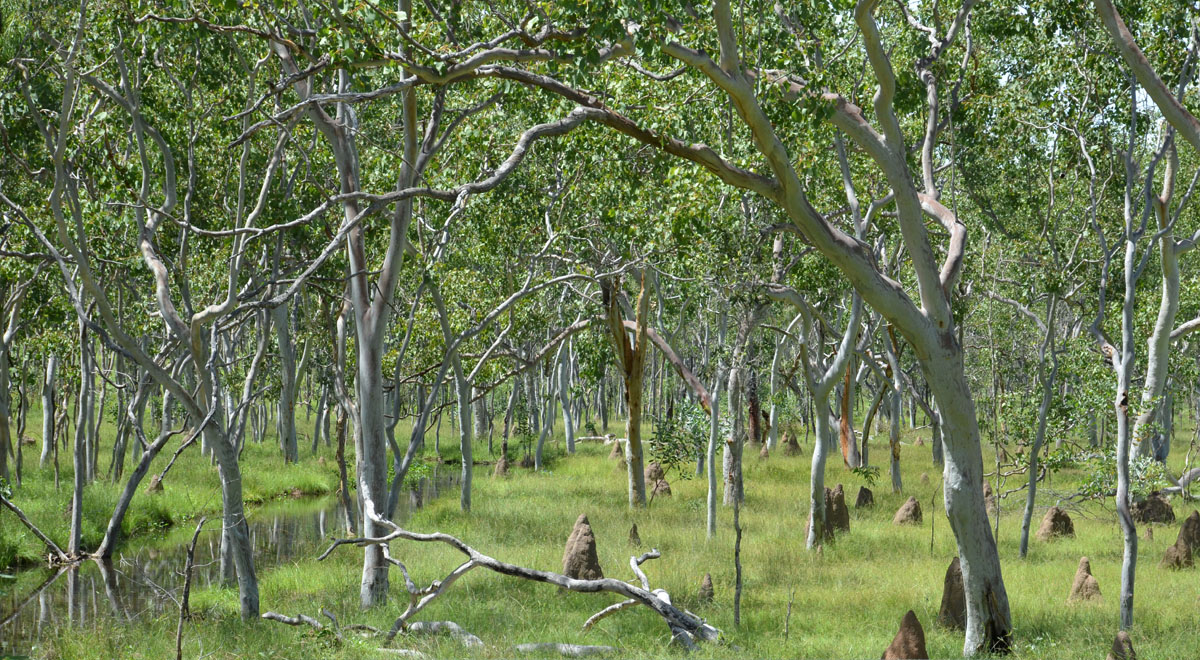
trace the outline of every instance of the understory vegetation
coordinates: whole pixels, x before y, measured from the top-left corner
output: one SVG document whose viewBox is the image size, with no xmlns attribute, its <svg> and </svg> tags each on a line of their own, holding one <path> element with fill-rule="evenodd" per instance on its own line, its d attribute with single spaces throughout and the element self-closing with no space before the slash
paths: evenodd
<svg viewBox="0 0 1200 660">
<path fill-rule="evenodd" d="M 721 510 L 718 538 L 703 538 L 705 483 L 685 466 L 667 475 L 673 494 L 634 512 L 623 507 L 623 470 L 601 443 L 583 443 L 574 457 L 563 454 L 561 435 L 548 447 L 548 466 L 541 473 L 515 468 L 508 478 L 491 478 L 489 465 L 476 466 L 479 505 L 469 514 L 459 511 L 452 487 L 403 522 L 409 530 L 450 533 L 497 559 L 547 570 L 560 570 L 565 539 L 579 513 L 589 515 L 605 576 L 633 581 L 628 558 L 656 547 L 663 555 L 643 566 L 653 585 L 723 630 L 723 644 L 702 647 L 699 657 L 877 657 L 895 633 L 899 612 L 912 608 L 924 625 L 930 658 L 953 657 L 959 653 L 962 633 L 936 625 L 945 570 L 956 549 L 942 509 L 940 476 L 931 461 L 929 428 L 904 429 L 901 466 L 911 482 L 902 494 L 892 494 L 886 484 L 875 484 L 873 508 L 850 508 L 851 531 L 812 555 L 797 539 L 807 512 L 807 455 L 746 458 L 747 500 L 742 510 L 744 582 L 741 626 L 733 625 L 734 565 L 730 509 Z M 1023 491 L 999 499 L 999 545 L 1016 619 L 1014 657 L 1071 660 L 1101 658 L 1111 643 L 1110 623 L 1116 616 L 1121 555 L 1120 536 L 1108 501 L 1066 502 L 1091 476 L 1075 465 L 1053 472 L 1040 488 L 1036 521 L 1050 505 L 1065 506 L 1074 520 L 1075 538 L 1036 542 L 1025 560 L 1016 559 Z M 474 650 L 449 637 L 399 636 L 393 647 L 419 650 L 435 657 L 511 658 L 516 643 L 555 642 L 616 646 L 622 658 L 679 655 L 659 619 L 642 608 L 618 613 L 583 634 L 582 622 L 617 598 L 565 591 L 477 570 L 424 612 L 422 619 L 455 621 L 486 643 Z M 184 638 L 185 657 L 240 658 L 265 657 L 359 659 L 380 658 L 379 641 L 347 631 L 339 642 L 333 633 L 263 621 L 247 627 L 238 620 L 237 590 L 214 587 L 194 590 Z M 363 613 L 356 602 L 358 552 L 341 547 L 320 563 L 313 554 L 261 572 L 263 610 L 327 620 L 319 611 L 327 607 L 343 626 L 360 622 L 386 630 L 408 599 L 400 584 L 394 582 L 389 606 Z M 1196 574 L 1161 569 L 1157 563 L 1178 532 L 1179 523 L 1154 526 L 1154 539 L 1139 544 L 1140 619 L 1134 630 L 1140 658 L 1200 657 L 1200 638 L 1195 633 Z M 57 628 L 45 635 L 35 655 L 48 658 L 162 658 L 173 654 L 176 611 L 115 625 L 103 615 L 77 628 Z M 462 560 L 449 548 L 397 541 L 392 550 L 420 585 L 442 577 Z M 1104 596 L 1099 602 L 1067 603 L 1067 596 L 1079 556 L 1088 556 Z M 150 533 L 134 541 L 136 551 L 187 544 L 192 526 L 175 529 Z M 926 514 L 920 526 L 893 526 L 891 517 L 910 494 L 918 498 Z M 826 483 L 844 485 L 849 500 L 868 482 L 843 465 L 829 465 Z M 180 491 L 203 490 L 181 470 L 163 494 L 140 498 L 147 507 Z M 284 481 L 312 475 L 317 458 L 305 458 L 300 465 L 275 470 Z M 15 584 L 0 584 L 7 600 L 36 585 L 42 574 L 34 570 Z M 716 598 L 709 604 L 696 594 L 704 573 L 712 574 Z M 183 500 L 176 511 L 199 513 L 198 500 Z M 643 546 L 630 546 L 629 527 L 636 522 Z M 281 511 L 270 506 L 251 514 L 251 519 Z M 1179 521 L 1192 509 L 1176 505 Z M 1170 461 L 1178 469 L 1182 454 Z"/>
<path fill-rule="evenodd" d="M 1020 657 L 1200 658 L 1198 625 L 1200 412 L 1200 0 L 662 0 L 0 0 L 0 654 L 54 658 L 342 658 L 552 655 L 847 658 Z"/>
</svg>

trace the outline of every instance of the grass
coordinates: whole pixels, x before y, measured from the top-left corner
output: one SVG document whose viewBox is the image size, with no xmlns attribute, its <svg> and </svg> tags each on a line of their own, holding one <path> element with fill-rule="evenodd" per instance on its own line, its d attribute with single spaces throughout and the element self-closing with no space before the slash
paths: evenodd
<svg viewBox="0 0 1200 660">
<path fill-rule="evenodd" d="M 904 432 L 906 443 L 923 434 L 926 446 L 905 445 L 901 458 L 906 492 L 892 495 L 884 473 L 875 489 L 875 508 L 851 511 L 851 531 L 816 555 L 804 549 L 809 456 L 785 457 L 780 451 L 766 461 L 746 455 L 747 500 L 742 512 L 744 583 L 740 628 L 733 625 L 734 584 L 732 510 L 720 507 L 718 536 L 709 542 L 704 534 L 705 479 L 668 475 L 674 494 L 636 512 L 626 507 L 625 474 L 600 445 L 586 444 L 573 456 L 563 456 L 560 441 L 548 445 L 548 468 L 540 473 L 515 468 L 508 479 L 492 479 L 489 468 L 477 468 L 472 513 L 463 514 L 453 493 L 434 500 L 408 520 L 410 530 L 450 532 L 498 560 L 559 571 L 565 539 L 578 514 L 587 513 L 597 537 L 600 560 L 608 576 L 630 580 L 629 555 L 653 546 L 664 556 L 644 565 L 654 587 L 668 590 L 676 602 L 700 614 L 723 631 L 725 644 L 704 646 L 699 657 L 878 657 L 893 635 L 903 612 L 912 608 L 924 625 L 931 658 L 961 656 L 961 633 L 935 626 L 945 567 L 956 551 L 942 508 L 939 477 L 930 455 L 927 429 Z M 1072 511 L 1077 537 L 1046 544 L 1032 539 L 1029 558 L 1017 559 L 1022 491 L 1001 502 L 999 544 L 1015 627 L 1016 658 L 1095 658 L 1104 654 L 1116 629 L 1121 537 L 1108 503 L 1091 503 Z M 455 621 L 485 640 L 487 647 L 470 654 L 450 638 L 402 638 L 399 645 L 442 657 L 507 657 L 517 643 L 555 641 L 619 646 L 624 657 L 678 655 L 661 620 L 644 609 L 621 612 L 582 634 L 582 621 L 617 598 L 609 595 L 574 594 L 476 569 L 417 618 Z M 245 625 L 238 620 L 236 591 L 214 587 L 194 590 L 191 607 L 196 614 L 185 635 L 185 657 L 376 658 L 378 641 L 351 638 L 339 643 L 333 635 L 266 622 Z M 1200 658 L 1196 608 L 1200 571 L 1168 572 L 1156 565 L 1177 534 L 1178 524 L 1158 529 L 1153 541 L 1140 541 L 1134 643 L 1143 658 Z M 344 547 L 322 563 L 306 559 L 259 572 L 262 609 L 315 616 L 326 606 L 342 621 L 389 627 L 406 595 L 396 575 L 391 605 L 364 613 L 357 606 L 361 553 Z M 164 493 L 137 495 L 126 521 L 126 533 L 163 546 L 185 542 L 192 531 L 184 522 L 220 510 L 217 474 L 196 451 L 188 451 L 171 470 Z M 162 658 L 174 652 L 174 613 L 121 626 L 101 622 L 49 636 L 38 653 L 47 658 Z M 266 503 L 298 490 L 310 494 L 332 493 L 337 484 L 331 449 L 321 448 L 322 461 L 303 450 L 300 464 L 284 467 L 273 436 L 248 445 L 243 459 L 247 502 Z M 62 457 L 61 488 L 54 490 L 52 469 L 33 469 L 27 453 L 25 483 L 14 498 L 58 542 L 65 544 L 71 463 Z M 439 579 L 461 562 L 462 556 L 442 546 L 396 543 L 392 553 L 406 562 L 418 584 Z M 0 516 L 0 565 L 37 561 L 44 551 L 11 515 Z M 84 546 L 97 544 L 120 487 L 101 480 L 86 488 Z M 1098 603 L 1067 605 L 1066 597 L 1079 556 L 1088 555 L 1105 597 Z M 1065 469 L 1041 487 L 1035 526 L 1057 493 L 1070 492 L 1085 474 Z M 893 527 L 891 515 L 910 494 L 918 497 L 926 514 L 920 527 Z M 827 484 L 844 483 L 850 503 L 863 481 L 834 458 L 827 469 Z M 698 603 L 695 594 L 704 572 L 711 572 L 717 596 L 713 604 Z M 627 530 L 636 521 L 645 546 L 640 550 L 629 547 Z M 458 458 L 451 430 L 441 448 L 444 459 Z M 11 595 L 40 579 L 22 574 Z M 877 439 L 872 449 L 877 462 L 887 455 Z M 1175 502 L 1180 521 L 1191 510 Z M 160 456 L 152 473 L 160 471 L 168 456 Z M 111 443 L 111 429 L 106 429 L 101 446 Z"/>
<path fill-rule="evenodd" d="M 221 512 L 220 481 L 216 471 L 199 451 L 197 445 L 183 453 L 168 473 L 161 493 L 149 494 L 144 491 L 152 476 L 162 472 L 179 443 L 174 441 L 156 457 L 121 526 L 126 538 L 158 533 L 201 516 Z M 323 460 L 302 450 L 299 464 L 285 466 L 272 429 L 262 443 L 247 442 L 243 455 L 243 497 L 248 504 L 260 504 L 292 494 L 295 489 L 306 495 L 320 495 L 335 492 L 338 482 L 332 450 L 322 447 Z M 73 472 L 69 446 L 59 454 L 59 482 L 56 488 L 52 459 L 43 467 L 37 467 L 40 450 L 40 409 L 30 410 L 27 436 L 37 441 L 24 447 L 23 485 L 14 489 L 12 500 L 61 547 L 67 548 Z M 116 430 L 108 423 L 102 425 L 97 480 L 84 488 L 81 543 L 86 550 L 98 546 L 124 484 L 106 477 Z M 44 561 L 45 548 L 8 512 L 0 516 L 0 568 L 35 565 Z M 133 471 L 126 456 L 126 474 Z"/>
<path fill-rule="evenodd" d="M 498 560 L 559 571 L 565 539 L 578 514 L 587 513 L 598 538 L 600 560 L 608 576 L 630 580 L 628 529 L 636 521 L 645 546 L 658 547 L 664 557 L 644 565 L 654 587 L 667 588 L 676 602 L 704 616 L 723 631 L 726 644 L 704 646 L 698 657 L 750 657 L 877 658 L 889 642 L 903 613 L 912 608 L 924 625 L 931 658 L 961 656 L 962 634 L 935 626 L 945 568 L 956 551 L 941 505 L 939 477 L 926 447 L 905 446 L 901 457 L 906 493 L 894 494 L 881 482 L 873 510 L 851 510 L 851 531 L 816 555 L 803 549 L 809 457 L 747 457 L 742 556 L 745 583 L 740 628 L 733 624 L 734 585 L 732 511 L 722 506 L 717 539 L 704 537 L 705 480 L 669 475 L 674 495 L 635 512 L 626 506 L 624 473 L 600 445 L 583 445 L 575 456 L 563 456 L 558 443 L 549 447 L 550 463 L 541 474 L 515 468 L 512 477 L 493 480 L 486 468 L 478 468 L 472 513 L 462 513 L 453 494 L 436 499 L 407 522 L 410 530 L 450 532 Z M 1017 559 L 1022 492 L 1001 502 L 999 545 L 1013 616 L 1017 658 L 1102 658 L 1117 628 L 1121 533 L 1105 503 L 1092 503 L 1072 511 L 1077 537 L 1050 543 L 1032 541 L 1028 559 Z M 644 608 L 618 613 L 585 634 L 579 628 L 587 617 L 615 600 L 615 596 L 570 593 L 476 569 L 420 615 L 419 620 L 454 620 L 486 641 L 485 649 L 469 652 L 449 638 L 401 638 L 398 644 L 440 657 L 508 657 L 517 643 L 556 641 L 619 646 L 623 657 L 677 656 L 662 621 Z M 378 658 L 377 641 L 352 639 L 339 643 L 332 635 L 266 622 L 245 625 L 238 621 L 235 591 L 208 587 L 193 593 L 194 621 L 186 628 L 185 657 Z M 1140 541 L 1134 643 L 1142 658 L 1200 658 L 1200 635 L 1196 635 L 1198 571 L 1168 572 L 1156 565 L 1177 534 L 1178 523 L 1157 529 L 1153 541 Z M 344 547 L 324 562 L 301 561 L 260 572 L 262 609 L 315 616 L 326 606 L 343 621 L 389 627 L 406 596 L 397 578 L 392 583 L 393 603 L 365 613 L 356 606 L 361 553 Z M 39 651 L 49 658 L 162 658 L 173 652 L 174 614 L 123 626 L 98 626 L 61 632 Z M 247 449 L 247 494 L 267 495 L 290 488 L 295 477 L 328 475 L 310 460 L 283 470 L 273 443 Z M 418 584 L 442 577 L 463 559 L 449 548 L 404 542 L 393 544 L 393 554 L 405 561 Z M 1105 597 L 1098 603 L 1067 604 L 1066 598 L 1079 556 L 1088 555 Z M 198 477 L 195 484 L 164 496 L 168 512 L 216 506 L 215 486 Z M 908 495 L 917 495 L 926 514 L 920 527 L 893 527 L 891 516 Z M 1044 486 L 1035 525 L 1056 492 L 1067 492 L 1085 475 L 1066 469 Z M 863 481 L 831 459 L 826 482 L 845 484 L 850 501 Z M 696 592 L 704 572 L 711 572 L 716 589 L 715 604 L 697 603 Z M 146 518 L 154 498 L 138 496 Z M 1180 521 L 1191 510 L 1175 502 Z M 101 511 L 105 502 L 98 492 L 92 507 Z M 194 462 L 188 472 L 207 471 Z"/>
</svg>

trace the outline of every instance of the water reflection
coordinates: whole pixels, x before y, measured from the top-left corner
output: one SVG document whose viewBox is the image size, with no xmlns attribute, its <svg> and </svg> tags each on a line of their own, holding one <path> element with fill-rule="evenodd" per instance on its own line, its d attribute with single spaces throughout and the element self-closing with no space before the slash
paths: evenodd
<svg viewBox="0 0 1200 660">
<path fill-rule="evenodd" d="M 131 542 L 113 562 L 88 561 L 60 569 L 34 569 L 18 572 L 15 580 L 0 581 L 0 655 L 33 653 L 60 626 L 96 627 L 178 612 L 187 549 L 194 527 L 184 525 L 161 537 Z M 313 500 L 301 500 L 268 506 L 251 513 L 248 520 L 258 573 L 297 560 L 316 558 L 332 537 L 346 535 L 346 514 L 336 497 Z M 219 520 L 211 520 L 198 539 L 192 581 L 192 591 L 221 584 Z M 432 479 L 421 479 L 421 484 L 398 503 L 396 521 L 401 521 L 418 508 L 444 491 L 457 492 L 457 471 L 445 470 L 439 475 L 436 469 Z"/>
</svg>

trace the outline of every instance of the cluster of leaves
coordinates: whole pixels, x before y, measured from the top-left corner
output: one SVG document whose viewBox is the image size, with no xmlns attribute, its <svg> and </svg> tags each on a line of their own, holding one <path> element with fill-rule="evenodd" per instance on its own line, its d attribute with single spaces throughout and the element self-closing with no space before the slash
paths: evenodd
<svg viewBox="0 0 1200 660">
<path fill-rule="evenodd" d="M 529 407 L 525 397 L 520 396 L 514 405 L 512 437 L 521 449 L 523 454 L 527 455 L 531 453 L 534 440 L 534 433 L 529 422 L 530 416 Z M 520 386 L 518 381 L 514 386 Z"/>
<path fill-rule="evenodd" d="M 877 482 L 881 473 L 880 467 L 876 466 L 868 466 L 864 465 L 852 469 L 852 473 L 865 481 L 868 488 L 873 488 Z"/>
<path fill-rule="evenodd" d="M 1113 496 L 1116 492 L 1117 478 L 1115 449 L 1106 449 L 1098 451 L 1091 451 L 1073 459 L 1083 465 L 1089 476 L 1081 485 L 1080 494 L 1089 499 L 1102 499 Z M 1141 498 L 1168 485 L 1163 464 L 1148 456 L 1137 456 L 1130 459 L 1130 496 L 1135 499 Z"/>
<path fill-rule="evenodd" d="M 1077 467 L 1079 463 L 1079 454 L 1065 447 L 1060 449 L 1052 449 L 1043 451 L 1038 461 L 1039 469 L 1048 470 L 1053 473 L 1065 469 Z M 1032 453 L 1026 451 L 1026 447 L 1022 446 L 1009 455 L 1011 459 L 1011 465 L 1022 470 L 1028 469 Z"/>
<path fill-rule="evenodd" d="M 693 473 L 686 467 L 696 463 L 702 453 L 710 431 L 710 424 L 708 414 L 693 402 L 685 402 L 678 407 L 674 416 L 654 419 L 654 431 L 647 443 L 648 452 L 652 460 L 660 464 L 666 473 L 674 470 L 684 479 L 690 478 Z"/>
</svg>

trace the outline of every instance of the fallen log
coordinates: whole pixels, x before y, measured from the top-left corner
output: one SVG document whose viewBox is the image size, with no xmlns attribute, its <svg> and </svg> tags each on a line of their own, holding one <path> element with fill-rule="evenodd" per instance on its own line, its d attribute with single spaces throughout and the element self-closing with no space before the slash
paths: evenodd
<svg viewBox="0 0 1200 660">
<path fill-rule="evenodd" d="M 500 561 L 476 550 L 456 537 L 441 533 L 419 533 L 408 531 L 390 521 L 374 517 L 377 524 L 392 531 L 380 537 L 361 537 L 335 540 L 318 559 L 323 560 L 341 545 L 367 546 L 382 545 L 385 559 L 400 570 L 410 597 L 409 605 L 395 621 L 387 636 L 389 642 L 409 625 L 409 620 L 433 601 L 446 592 L 453 583 L 473 569 L 482 567 L 497 573 L 528 580 L 552 584 L 566 590 L 587 593 L 607 592 L 617 594 L 651 609 L 662 618 L 671 631 L 673 640 L 690 650 L 696 648 L 695 641 L 717 641 L 721 632 L 694 614 L 675 607 L 664 590 L 650 590 L 648 580 L 639 567 L 642 562 L 661 555 L 654 549 L 639 558 L 631 557 L 631 566 L 643 587 L 610 578 L 586 580 L 576 579 L 557 573 L 528 568 Z M 418 587 L 411 578 L 405 565 L 391 556 L 389 543 L 396 540 L 446 544 L 465 555 L 466 560 L 440 580 L 434 580 L 426 587 Z"/>
</svg>

